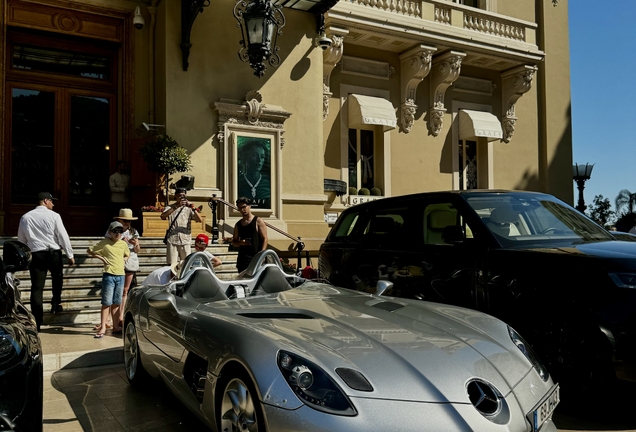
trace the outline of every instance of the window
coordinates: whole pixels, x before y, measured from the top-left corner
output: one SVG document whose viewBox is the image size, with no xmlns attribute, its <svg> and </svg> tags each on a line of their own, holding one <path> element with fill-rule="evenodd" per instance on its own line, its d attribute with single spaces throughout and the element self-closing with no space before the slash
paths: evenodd
<svg viewBox="0 0 636 432">
<path fill-rule="evenodd" d="M 349 237 L 352 233 L 359 219 L 359 212 L 352 211 L 348 213 L 344 216 L 339 219 L 336 225 L 332 231 L 333 235 L 330 235 L 330 240 L 343 240 Z"/>
<path fill-rule="evenodd" d="M 24 45 L 16 43 L 13 47 L 12 67 L 18 69 L 65 75 L 69 75 L 96 79 L 109 80 L 111 77 L 111 59 L 109 56 L 97 54 L 74 52 L 62 49 Z"/>
<path fill-rule="evenodd" d="M 375 167 L 374 132 L 370 130 L 349 129 L 348 152 L 349 187 L 354 187 L 358 190 L 362 188 L 372 189 L 375 185 Z"/>
<path fill-rule="evenodd" d="M 433 203 L 425 207 L 423 220 L 425 245 L 447 245 L 444 241 L 444 229 L 449 226 L 462 226 L 464 241 L 469 241 L 474 238 L 472 229 L 467 224 L 463 216 L 452 203 L 446 202 L 440 203 Z"/>
<path fill-rule="evenodd" d="M 485 5 L 486 1 L 484 0 L 453 0 L 454 3 L 462 4 L 463 5 L 477 8 L 486 9 Z"/>
<path fill-rule="evenodd" d="M 468 140 L 459 140 L 459 156 L 458 160 L 459 164 L 458 170 L 459 174 L 459 189 L 462 190 L 476 189 L 479 187 L 478 182 L 478 169 L 477 146 L 477 142 Z"/>
<path fill-rule="evenodd" d="M 421 211 L 416 203 L 411 203 L 411 206 L 406 206 L 386 209 L 380 208 L 369 214 L 364 225 L 362 224 L 361 241 L 376 249 L 389 249 L 410 250 L 417 247 L 421 243 L 416 240 L 422 236 L 418 235 L 417 220 L 421 215 Z"/>
</svg>

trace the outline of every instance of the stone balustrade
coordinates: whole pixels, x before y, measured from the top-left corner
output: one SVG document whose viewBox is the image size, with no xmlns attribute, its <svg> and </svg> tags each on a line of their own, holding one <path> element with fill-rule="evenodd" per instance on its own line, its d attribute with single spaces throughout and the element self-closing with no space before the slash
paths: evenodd
<svg viewBox="0 0 636 432">
<path fill-rule="evenodd" d="M 418 0 L 414 1 L 404 0 L 347 0 L 347 3 L 358 5 L 382 11 L 429 21 L 482 34 L 528 43 L 535 44 L 535 33 L 536 25 L 533 23 L 503 16 L 496 13 L 490 12 L 444 0 Z"/>
<path fill-rule="evenodd" d="M 349 0 L 352 4 L 357 4 L 402 15 L 421 18 L 421 1 L 395 0 Z"/>
</svg>

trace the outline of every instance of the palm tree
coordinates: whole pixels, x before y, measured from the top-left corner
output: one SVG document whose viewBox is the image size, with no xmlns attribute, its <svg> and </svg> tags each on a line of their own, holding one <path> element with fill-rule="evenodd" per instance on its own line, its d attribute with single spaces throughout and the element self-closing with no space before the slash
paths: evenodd
<svg viewBox="0 0 636 432">
<path fill-rule="evenodd" d="M 619 193 L 615 200 L 615 205 L 617 214 L 623 214 L 634 213 L 636 209 L 636 193 L 632 193 L 626 189 L 622 189 Z"/>
</svg>

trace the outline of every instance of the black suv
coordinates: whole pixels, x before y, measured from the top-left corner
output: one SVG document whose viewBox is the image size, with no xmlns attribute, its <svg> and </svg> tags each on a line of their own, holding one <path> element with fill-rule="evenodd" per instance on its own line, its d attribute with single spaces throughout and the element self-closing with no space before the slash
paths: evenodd
<svg viewBox="0 0 636 432">
<path fill-rule="evenodd" d="M 342 213 L 320 249 L 320 276 L 327 278 L 335 285 L 374 292 L 378 281 L 385 280 L 394 283 L 386 295 L 459 305 L 489 313 L 509 323 L 525 336 L 558 379 L 585 382 L 605 382 L 614 378 L 614 362 L 636 359 L 636 243 L 616 240 L 610 233 L 570 206 L 550 195 L 532 192 L 487 190 L 426 193 L 388 198 L 351 207 Z"/>
</svg>

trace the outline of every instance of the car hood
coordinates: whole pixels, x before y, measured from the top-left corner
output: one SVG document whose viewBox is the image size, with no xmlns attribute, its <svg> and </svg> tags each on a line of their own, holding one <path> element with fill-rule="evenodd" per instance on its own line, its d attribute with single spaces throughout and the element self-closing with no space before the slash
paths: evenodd
<svg viewBox="0 0 636 432">
<path fill-rule="evenodd" d="M 228 312 L 258 328 L 258 333 L 274 340 L 279 348 L 290 350 L 315 363 L 331 374 L 348 394 L 369 397 L 423 401 L 469 403 L 465 388 L 471 378 L 480 378 L 494 384 L 504 396 L 533 368 L 511 341 L 506 325 L 497 319 L 479 312 L 447 305 L 374 296 L 320 284 L 307 283 L 301 288 L 261 297 L 218 303 L 210 306 L 219 311 Z M 355 369 L 363 374 L 374 388 L 372 393 L 357 392 L 347 387 L 333 371 L 341 367 Z"/>
<path fill-rule="evenodd" d="M 559 241 L 552 244 L 548 243 L 536 243 L 528 246 L 522 245 L 503 248 L 504 249 L 525 250 L 545 252 L 551 252 L 557 254 L 580 255 L 601 258 L 615 258 L 636 259 L 636 242 L 619 241 L 582 242 L 569 242 Z"/>
</svg>

